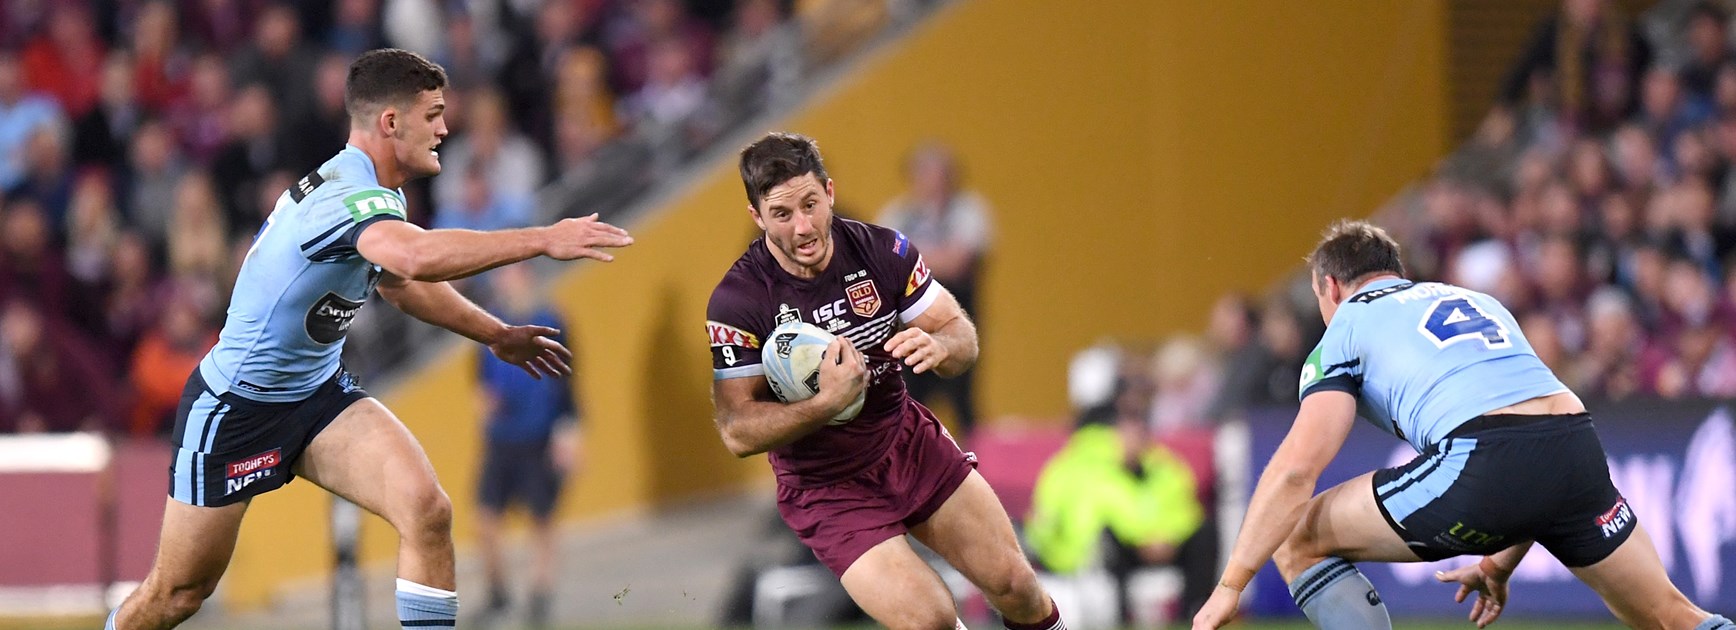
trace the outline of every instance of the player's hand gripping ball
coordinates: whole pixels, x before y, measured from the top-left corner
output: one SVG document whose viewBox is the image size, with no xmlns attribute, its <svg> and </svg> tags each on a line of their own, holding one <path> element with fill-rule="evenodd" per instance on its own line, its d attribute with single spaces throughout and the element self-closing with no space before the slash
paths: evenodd
<svg viewBox="0 0 1736 630">
<path fill-rule="evenodd" d="M 835 335 L 808 323 L 797 321 L 781 325 L 772 331 L 762 351 L 762 367 L 774 394 L 784 403 L 793 403 L 813 398 L 820 390 L 820 366 L 826 350 L 833 340 Z M 865 401 L 866 388 L 862 389 L 853 403 L 832 419 L 829 424 L 843 424 L 853 419 L 861 410 Z"/>
</svg>

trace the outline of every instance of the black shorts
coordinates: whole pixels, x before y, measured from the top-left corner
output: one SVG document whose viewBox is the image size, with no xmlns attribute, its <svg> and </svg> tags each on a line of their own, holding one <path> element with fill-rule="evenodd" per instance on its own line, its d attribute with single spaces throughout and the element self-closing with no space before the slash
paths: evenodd
<svg viewBox="0 0 1736 630">
<path fill-rule="evenodd" d="M 292 468 L 313 438 L 349 406 L 369 396 L 346 370 L 341 368 L 324 384 L 303 401 L 280 403 L 256 402 L 231 392 L 218 395 L 210 390 L 197 368 L 189 378 L 177 410 L 173 440 L 177 447 L 176 457 L 171 461 L 171 497 L 188 505 L 214 507 L 229 505 L 278 488 L 293 480 Z"/>
<path fill-rule="evenodd" d="M 552 463 L 548 441 L 530 443 L 488 443 L 477 495 L 479 505 L 496 512 L 503 512 L 515 505 L 523 505 L 535 518 L 544 519 L 551 515 L 557 503 L 563 483 L 563 476 Z"/>
<path fill-rule="evenodd" d="M 1375 471 L 1373 481 L 1376 503 L 1389 523 L 1421 559 L 1432 561 L 1465 554 L 1487 555 L 1527 540 L 1535 540 L 1568 567 L 1588 566 L 1605 558 L 1625 541 L 1637 525 L 1635 514 L 1611 482 L 1605 453 L 1588 414 L 1553 416 L 1483 415 L 1465 424 L 1403 466 Z"/>
</svg>

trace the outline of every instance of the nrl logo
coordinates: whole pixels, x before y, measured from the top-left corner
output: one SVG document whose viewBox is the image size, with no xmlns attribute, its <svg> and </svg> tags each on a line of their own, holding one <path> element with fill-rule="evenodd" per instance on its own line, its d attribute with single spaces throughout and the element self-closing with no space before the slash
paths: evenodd
<svg viewBox="0 0 1736 630">
<path fill-rule="evenodd" d="M 780 304 L 779 311 L 775 318 L 775 325 L 779 326 L 793 322 L 800 321 L 800 312 L 792 308 L 787 304 Z"/>
</svg>

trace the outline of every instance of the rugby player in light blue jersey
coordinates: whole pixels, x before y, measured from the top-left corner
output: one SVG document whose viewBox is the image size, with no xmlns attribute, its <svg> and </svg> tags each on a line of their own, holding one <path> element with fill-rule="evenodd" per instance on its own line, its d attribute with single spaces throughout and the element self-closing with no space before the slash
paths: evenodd
<svg viewBox="0 0 1736 630">
<path fill-rule="evenodd" d="M 442 169 L 435 149 L 446 135 L 443 69 L 414 53 L 386 48 L 361 55 L 349 68 L 345 101 L 351 124 L 347 147 L 281 195 L 241 267 L 219 342 L 189 378 L 177 415 L 171 484 L 155 564 L 144 581 L 108 619 L 107 629 L 170 629 L 194 614 L 215 588 L 232 555 L 242 519 L 251 499 L 299 476 L 384 518 L 400 535 L 397 590 L 399 616 L 404 627 L 453 627 L 457 609 L 450 504 L 418 442 L 395 416 L 361 388 L 339 362 L 346 331 L 373 291 L 406 313 L 486 345 L 496 356 L 537 376 L 567 375 L 571 353 L 553 338 L 557 329 L 505 324 L 463 297 L 446 282 L 531 258 L 613 260 L 598 248 L 630 245 L 628 233 L 591 217 L 564 220 L 549 226 L 506 231 L 424 230 L 407 221 L 401 185 L 412 178 L 436 175 Z"/>
<path fill-rule="evenodd" d="M 1301 406 L 1293 426 L 1261 475 L 1220 585 L 1192 623 L 1195 630 L 1218 629 L 1234 617 L 1241 591 L 1267 559 L 1273 559 L 1299 606 L 1317 627 L 1337 630 L 1392 629 L 1391 621 L 1378 595 L 1351 561 L 1418 562 L 1469 554 L 1485 555 L 1481 562 L 1436 576 L 1441 582 L 1460 584 L 1456 600 L 1478 593 L 1469 616 L 1479 628 L 1494 622 L 1505 606 L 1508 578 L 1535 541 L 1598 593 L 1621 622 L 1631 627 L 1661 630 L 1731 630 L 1736 624 L 1695 607 L 1669 580 L 1651 540 L 1609 478 L 1605 454 L 1583 404 L 1537 357 L 1511 314 L 1491 296 L 1447 284 L 1405 281 L 1398 244 L 1379 228 L 1364 222 L 1339 222 L 1309 256 L 1313 287 L 1328 330 L 1305 364 L 1300 381 Z M 1322 470 L 1337 454 L 1358 415 L 1414 446 L 1421 454 L 1405 465 L 1364 474 L 1311 498 Z"/>
</svg>

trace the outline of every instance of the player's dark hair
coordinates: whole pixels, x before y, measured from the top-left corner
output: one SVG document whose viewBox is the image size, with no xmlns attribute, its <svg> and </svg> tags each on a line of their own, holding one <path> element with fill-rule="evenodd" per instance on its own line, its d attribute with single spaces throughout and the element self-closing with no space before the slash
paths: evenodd
<svg viewBox="0 0 1736 630">
<path fill-rule="evenodd" d="M 777 186 L 794 178 L 811 173 L 823 184 L 828 178 L 817 144 L 813 139 L 799 134 L 780 132 L 773 132 L 745 147 L 740 154 L 739 170 L 750 203 L 757 211 L 764 195 Z"/>
<path fill-rule="evenodd" d="M 442 89 L 448 85 L 447 75 L 441 67 L 415 52 L 392 48 L 369 51 L 361 55 L 350 65 L 347 77 L 345 95 L 345 108 L 352 121 L 368 118 L 381 107 L 391 105 L 403 105 L 414 102 L 423 92 Z"/>
<path fill-rule="evenodd" d="M 1401 257 L 1399 244 L 1383 229 L 1368 222 L 1357 220 L 1339 220 L 1325 231 L 1322 239 L 1307 259 L 1310 269 L 1321 276 L 1335 278 L 1341 283 L 1351 283 L 1367 275 L 1378 273 L 1391 273 L 1403 276 L 1405 272 Z"/>
</svg>

